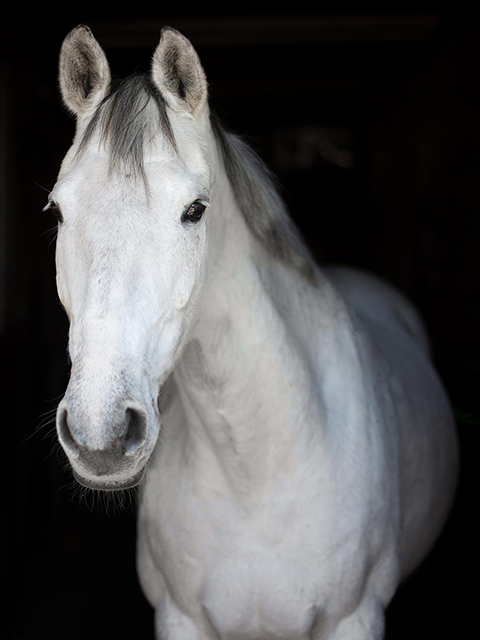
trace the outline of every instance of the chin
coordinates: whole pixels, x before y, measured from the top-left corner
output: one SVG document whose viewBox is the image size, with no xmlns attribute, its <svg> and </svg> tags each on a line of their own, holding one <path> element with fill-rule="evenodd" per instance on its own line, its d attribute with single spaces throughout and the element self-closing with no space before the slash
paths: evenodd
<svg viewBox="0 0 480 640">
<path fill-rule="evenodd" d="M 73 474 L 77 482 L 81 485 L 90 489 L 109 492 L 126 490 L 138 486 L 143 480 L 145 473 L 145 468 L 143 468 L 131 476 L 126 478 L 94 476 L 87 476 L 73 469 Z"/>
</svg>

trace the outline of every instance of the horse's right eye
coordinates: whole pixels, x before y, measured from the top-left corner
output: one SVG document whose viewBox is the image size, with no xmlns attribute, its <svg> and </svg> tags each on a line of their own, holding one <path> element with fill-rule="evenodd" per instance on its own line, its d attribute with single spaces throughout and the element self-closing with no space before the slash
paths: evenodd
<svg viewBox="0 0 480 640">
<path fill-rule="evenodd" d="M 44 210 L 48 210 L 52 212 L 58 223 L 63 223 L 63 216 L 59 206 L 54 202 L 50 201 Z"/>
</svg>

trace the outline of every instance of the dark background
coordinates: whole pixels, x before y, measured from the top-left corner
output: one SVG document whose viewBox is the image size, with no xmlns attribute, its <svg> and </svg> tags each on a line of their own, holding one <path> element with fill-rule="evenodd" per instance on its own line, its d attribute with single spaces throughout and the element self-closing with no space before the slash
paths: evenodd
<svg viewBox="0 0 480 640">
<path fill-rule="evenodd" d="M 210 85 L 211 102 L 228 127 L 244 134 L 278 176 L 283 196 L 318 261 L 355 264 L 382 275 L 408 294 L 420 308 L 430 332 L 436 361 L 457 413 L 462 459 L 460 484 L 454 510 L 438 545 L 420 570 L 400 589 L 387 613 L 387 639 L 471 638 L 478 592 L 474 585 L 478 571 L 475 514 L 477 503 L 475 464 L 479 442 L 480 323 L 479 190 L 480 96 L 479 92 L 480 26 L 471 14 L 392 2 L 388 11 L 368 4 L 322 3 L 316 13 L 298 3 L 271 11 L 254 2 L 223 7 L 158 4 L 159 10 L 124 9 L 102 3 L 76 10 L 67 6 L 28 8 L 6 2 L 0 50 L 0 337 L 2 371 L 2 452 L 3 480 L 2 575 L 6 592 L 8 639 L 153 638 L 153 615 L 140 590 L 135 573 L 135 498 L 123 507 L 77 491 L 56 443 L 49 418 L 68 382 L 66 319 L 55 294 L 53 219 L 42 210 L 74 131 L 74 122 L 61 105 L 56 78 L 59 47 L 66 33 L 80 22 L 89 24 L 105 50 L 115 77 L 147 69 L 162 26 L 171 24 L 190 38 L 200 54 Z"/>
</svg>

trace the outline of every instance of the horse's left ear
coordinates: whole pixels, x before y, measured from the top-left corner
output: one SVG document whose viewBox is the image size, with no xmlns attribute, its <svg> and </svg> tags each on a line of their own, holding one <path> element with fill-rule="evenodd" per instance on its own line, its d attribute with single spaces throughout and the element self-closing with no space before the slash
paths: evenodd
<svg viewBox="0 0 480 640">
<path fill-rule="evenodd" d="M 161 92 L 168 104 L 174 111 L 185 112 L 194 115 L 200 112 L 207 102 L 207 84 L 206 77 L 197 54 L 189 40 L 176 30 L 166 26 L 162 31 L 160 41 L 153 56 L 151 72 L 153 82 Z"/>
</svg>

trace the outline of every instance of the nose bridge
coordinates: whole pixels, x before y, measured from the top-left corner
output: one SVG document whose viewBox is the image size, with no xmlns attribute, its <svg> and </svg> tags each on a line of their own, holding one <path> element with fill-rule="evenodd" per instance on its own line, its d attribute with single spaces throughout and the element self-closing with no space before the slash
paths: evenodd
<svg viewBox="0 0 480 640">
<path fill-rule="evenodd" d="M 87 309 L 71 318 L 69 333 L 69 350 L 74 370 L 80 363 L 82 370 L 89 369 L 91 375 L 98 377 L 107 378 L 110 373 L 119 367 L 119 361 L 133 358 L 128 352 L 131 341 L 131 333 L 129 329 L 128 310 L 100 306 Z"/>
<path fill-rule="evenodd" d="M 92 358 L 100 355 L 103 360 L 110 361 L 119 356 L 129 359 L 142 358 L 147 347 L 148 331 L 149 327 L 154 326 L 158 320 L 158 303 L 152 300 L 152 290 L 144 285 L 143 279 L 131 270 L 122 277 L 117 274 L 111 276 L 112 281 L 107 285 L 102 284 L 103 274 L 89 284 L 84 296 L 77 301 L 72 314 L 69 335 L 69 348 L 72 361 L 86 356 Z"/>
<path fill-rule="evenodd" d="M 72 366 L 71 376 L 64 402 L 73 418 L 92 434 L 99 434 L 107 429 L 112 430 L 118 421 L 118 412 L 122 417 L 126 407 L 148 401 L 150 386 L 146 372 L 146 353 L 148 349 L 147 333 L 138 321 L 136 305 L 129 301 L 127 292 L 116 286 L 105 287 L 93 284 L 89 287 L 88 296 L 84 303 L 79 305 L 77 313 L 72 314 L 69 333 L 69 349 Z M 101 290 L 107 293 L 106 299 L 102 299 Z"/>
<path fill-rule="evenodd" d="M 79 365 L 73 366 L 71 378 L 64 398 L 59 408 L 59 415 L 64 412 L 63 420 L 67 423 L 72 437 L 79 445 L 98 450 L 106 448 L 123 433 L 124 414 L 128 407 L 135 405 L 132 395 L 128 390 L 122 371 L 114 371 L 108 363 L 99 358 L 94 366 L 89 366 L 88 357 Z"/>
<path fill-rule="evenodd" d="M 149 404 L 149 386 L 142 360 L 132 350 L 124 323 L 112 315 L 84 314 L 79 321 L 72 320 L 70 331 L 70 354 L 72 362 L 70 381 L 62 403 L 68 413 L 72 432 L 81 440 L 93 448 L 100 449 L 118 435 L 125 418 L 125 412 L 129 407 L 138 408 Z"/>
</svg>

